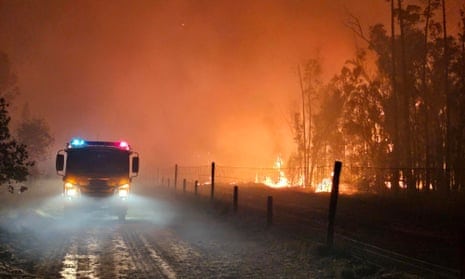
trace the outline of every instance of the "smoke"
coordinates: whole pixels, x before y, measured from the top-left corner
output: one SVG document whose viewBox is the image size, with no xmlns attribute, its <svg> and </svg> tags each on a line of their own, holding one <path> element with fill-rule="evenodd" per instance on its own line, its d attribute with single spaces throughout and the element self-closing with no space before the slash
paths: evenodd
<svg viewBox="0 0 465 279">
<path fill-rule="evenodd" d="M 84 205 L 90 204 L 84 197 L 77 203 L 78 207 L 73 207 L 69 215 L 65 215 L 65 206 L 71 204 L 61 195 L 62 183 L 61 179 L 43 179 L 34 181 L 29 183 L 29 190 L 22 194 L 9 194 L 5 189 L 0 192 L 0 199 L 2 202 L 0 209 L 0 231 L 7 231 L 12 233 L 23 232 L 30 232 L 36 235 L 45 237 L 49 234 L 56 233 L 64 230 L 91 227 L 102 222 L 118 223 L 117 216 L 109 210 L 92 208 Z M 171 225 L 173 220 L 177 213 L 175 209 L 165 201 L 143 194 L 150 190 L 150 184 L 138 181 L 133 183 L 134 193 L 130 195 L 127 201 L 128 212 L 126 218 L 127 222 L 143 222 L 152 224 L 161 228 Z"/>
<path fill-rule="evenodd" d="M 1 1 L 0 6 L 0 49 L 8 53 L 17 73 L 22 94 L 18 102 L 29 102 L 32 113 L 46 118 L 55 135 L 56 149 L 63 147 L 66 141 L 75 136 L 91 139 L 126 140 L 141 154 L 143 170 L 150 171 L 154 165 L 201 164 L 214 160 L 221 164 L 270 166 L 279 152 L 285 157 L 293 150 L 292 137 L 289 127 L 290 107 L 300 95 L 295 67 L 306 59 L 321 55 L 326 79 L 338 70 L 346 59 L 351 57 L 355 46 L 354 35 L 343 25 L 347 9 L 361 17 L 362 24 L 387 21 L 389 9 L 387 2 L 368 0 L 364 5 L 358 1 L 290 1 L 46 1 Z"/>
</svg>

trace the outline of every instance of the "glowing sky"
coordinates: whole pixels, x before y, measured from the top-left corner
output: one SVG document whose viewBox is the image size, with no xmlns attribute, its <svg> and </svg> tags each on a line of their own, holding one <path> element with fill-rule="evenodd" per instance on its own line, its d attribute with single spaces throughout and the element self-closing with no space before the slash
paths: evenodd
<svg viewBox="0 0 465 279">
<path fill-rule="evenodd" d="M 139 150 L 144 161 L 159 165 L 184 164 L 206 164 L 213 159 L 222 165 L 271 166 L 278 153 L 286 157 L 294 149 L 289 124 L 293 105 L 297 103 L 300 94 L 296 72 L 297 65 L 310 58 L 321 57 L 326 78 L 339 70 L 346 59 L 352 57 L 355 45 L 363 45 L 344 25 L 348 12 L 358 16 L 367 29 L 370 24 L 389 21 L 389 3 L 381 0 L 258 1 L 0 1 L 0 49 L 8 54 L 17 76 L 22 95 L 15 102 L 17 111 L 27 101 L 33 115 L 46 118 L 56 138 L 56 148 L 62 147 L 73 136 L 95 139 L 126 140 Z M 462 0 L 449 1 L 448 11 L 457 13 Z"/>
</svg>

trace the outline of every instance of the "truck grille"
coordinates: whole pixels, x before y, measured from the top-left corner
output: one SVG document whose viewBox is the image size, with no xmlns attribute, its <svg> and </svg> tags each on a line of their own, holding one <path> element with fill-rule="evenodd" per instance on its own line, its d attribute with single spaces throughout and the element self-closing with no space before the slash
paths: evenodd
<svg viewBox="0 0 465 279">
<path fill-rule="evenodd" d="M 90 196 L 96 196 L 103 197 L 112 195 L 114 191 L 113 187 L 112 187 L 108 185 L 106 180 L 99 180 L 93 179 L 95 180 L 89 180 L 89 184 L 86 186 L 81 187 L 81 192 L 83 195 Z"/>
</svg>

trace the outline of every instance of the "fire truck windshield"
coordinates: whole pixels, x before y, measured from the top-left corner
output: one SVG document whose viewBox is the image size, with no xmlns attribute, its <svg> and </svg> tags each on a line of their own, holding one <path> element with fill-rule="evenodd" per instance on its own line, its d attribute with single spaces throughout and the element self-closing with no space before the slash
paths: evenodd
<svg viewBox="0 0 465 279">
<path fill-rule="evenodd" d="M 98 177 L 128 176 L 129 170 L 129 155 L 128 151 L 116 149 L 88 148 L 68 149 L 66 171 L 70 175 L 82 175 Z"/>
</svg>

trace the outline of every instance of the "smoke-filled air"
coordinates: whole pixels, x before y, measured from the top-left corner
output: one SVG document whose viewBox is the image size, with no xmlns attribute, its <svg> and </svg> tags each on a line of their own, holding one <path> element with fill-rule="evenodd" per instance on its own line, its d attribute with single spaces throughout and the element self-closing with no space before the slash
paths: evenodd
<svg viewBox="0 0 465 279">
<path fill-rule="evenodd" d="M 13 121 L 18 120 L 26 102 L 32 115 L 45 118 L 55 139 L 52 150 L 60 148 L 73 137 L 96 139 L 127 140 L 144 155 L 145 167 L 152 166 L 180 164 L 207 164 L 214 160 L 224 165 L 271 167 L 279 154 L 286 159 L 294 149 L 292 123 L 294 107 L 299 106 L 300 94 L 298 66 L 310 58 L 320 58 L 326 79 L 340 69 L 346 59 L 352 57 L 357 46 L 364 43 L 344 24 L 350 13 L 357 15 L 365 26 L 380 21 L 389 21 L 389 5 L 380 1 L 311 1 L 61 1 L 2 1 L 0 5 L 0 49 L 8 55 L 12 71 L 17 75 L 19 94 L 12 103 L 14 114 Z"/>
<path fill-rule="evenodd" d="M 465 28 L 465 0 L 19 0 L 0 0 L 0 278 L 465 278 Z"/>
</svg>

